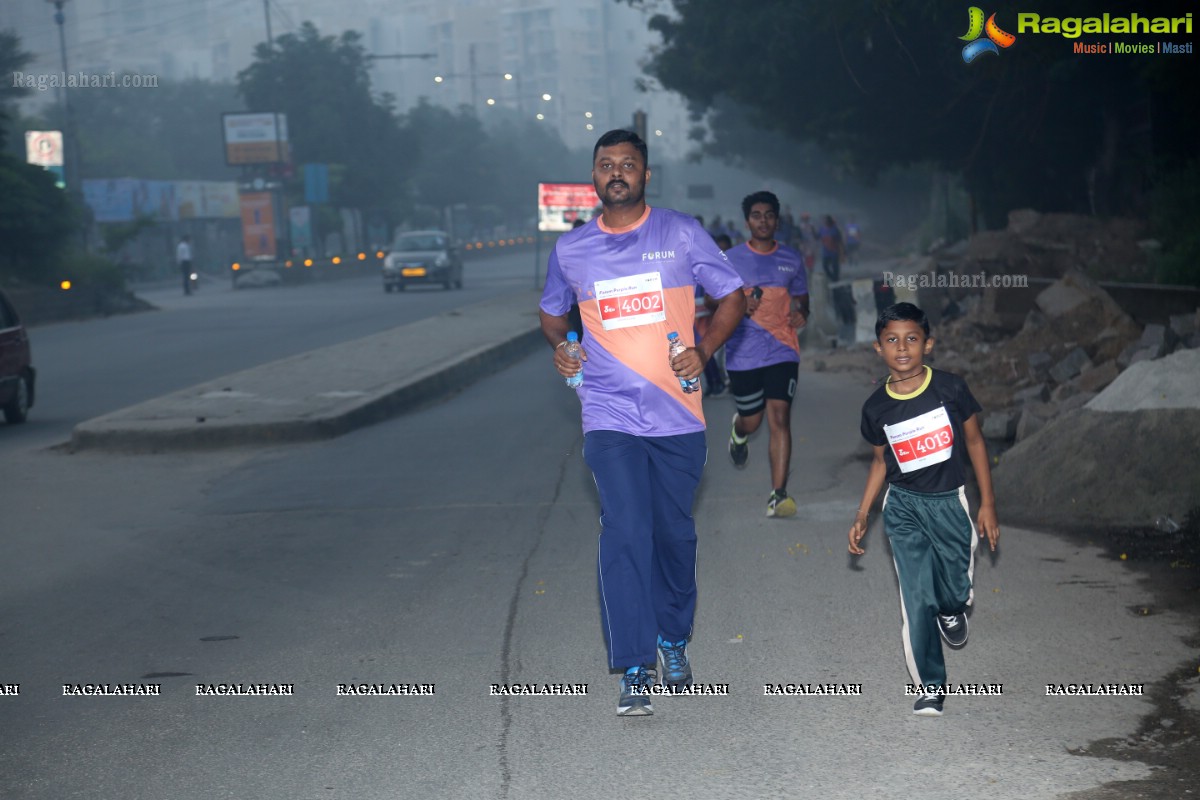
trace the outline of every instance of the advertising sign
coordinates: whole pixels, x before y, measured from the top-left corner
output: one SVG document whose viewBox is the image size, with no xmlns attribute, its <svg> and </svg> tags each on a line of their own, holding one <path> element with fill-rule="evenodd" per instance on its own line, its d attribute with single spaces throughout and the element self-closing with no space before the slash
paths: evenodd
<svg viewBox="0 0 1200 800">
<path fill-rule="evenodd" d="M 293 206 L 289 210 L 291 237 L 291 245 L 296 248 L 307 248 L 312 246 L 313 242 L 311 216 L 311 209 L 307 206 Z"/>
<path fill-rule="evenodd" d="M 227 113 L 222 115 L 223 132 L 227 165 L 237 165 L 288 162 L 290 158 L 286 115 L 281 113 Z"/>
<path fill-rule="evenodd" d="M 61 131 L 26 131 L 25 136 L 27 156 L 27 163 L 44 167 L 63 166 L 63 137 Z"/>
<path fill-rule="evenodd" d="M 245 257 L 249 259 L 262 258 L 272 259 L 277 257 L 272 194 L 268 192 L 240 194 L 240 200 L 243 234 L 243 246 Z"/>
<path fill-rule="evenodd" d="M 538 183 L 538 231 L 562 232 L 571 230 L 576 219 L 590 220 L 599 204 L 599 200 L 591 183 Z"/>
</svg>

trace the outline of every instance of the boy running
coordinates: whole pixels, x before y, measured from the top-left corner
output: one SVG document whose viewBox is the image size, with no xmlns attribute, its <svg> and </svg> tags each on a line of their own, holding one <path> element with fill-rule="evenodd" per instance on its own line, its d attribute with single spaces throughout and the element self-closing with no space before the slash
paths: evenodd
<svg viewBox="0 0 1200 800">
<path fill-rule="evenodd" d="M 849 536 L 849 551 L 857 556 L 865 553 L 860 543 L 867 530 L 868 512 L 885 481 L 888 485 L 883 504 L 884 526 L 892 548 L 900 588 L 903 642 L 908 670 L 919 691 L 913 714 L 940 717 L 945 696 L 946 668 L 939 636 L 955 649 L 966 644 L 968 632 L 966 610 L 972 603 L 973 558 L 978 536 L 968 513 L 961 454 L 965 446 L 980 492 L 978 526 L 994 552 L 999 536 L 988 458 L 978 418 L 981 408 L 961 377 L 925 366 L 922 359 L 934 348 L 926 314 L 911 303 L 897 303 L 883 310 L 876 324 L 876 351 L 888 365 L 889 377 L 863 404 L 861 434 L 875 448 L 865 490 Z"/>
<path fill-rule="evenodd" d="M 726 344 L 726 364 L 736 408 L 727 449 L 736 468 L 745 468 L 748 458 L 748 440 L 766 418 L 769 430 L 768 453 L 773 491 L 768 498 L 766 516 L 781 518 L 797 514 L 796 501 L 786 493 L 792 446 L 791 413 L 797 385 L 800 356 L 797 331 L 806 325 L 809 309 L 807 274 L 800 254 L 775 240 L 780 201 L 772 192 L 760 191 L 743 198 L 742 207 L 751 240 L 728 250 L 726 256 L 743 281 L 747 296 L 746 314 Z"/>
</svg>

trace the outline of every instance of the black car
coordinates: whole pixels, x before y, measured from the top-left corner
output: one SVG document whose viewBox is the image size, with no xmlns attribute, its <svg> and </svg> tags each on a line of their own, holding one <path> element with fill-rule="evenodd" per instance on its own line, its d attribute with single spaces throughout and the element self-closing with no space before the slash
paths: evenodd
<svg viewBox="0 0 1200 800">
<path fill-rule="evenodd" d="M 446 289 L 456 288 L 461 289 L 463 266 L 462 259 L 449 234 L 443 231 L 428 230 L 403 232 L 398 234 L 383 262 L 382 273 L 385 292 L 402 291 L 411 284 L 440 284 Z"/>
<path fill-rule="evenodd" d="M 15 310 L 4 293 L 0 290 L 0 406 L 8 424 L 16 424 L 24 422 L 34 401 L 36 373 L 31 361 L 31 351 L 28 336 Z"/>
</svg>

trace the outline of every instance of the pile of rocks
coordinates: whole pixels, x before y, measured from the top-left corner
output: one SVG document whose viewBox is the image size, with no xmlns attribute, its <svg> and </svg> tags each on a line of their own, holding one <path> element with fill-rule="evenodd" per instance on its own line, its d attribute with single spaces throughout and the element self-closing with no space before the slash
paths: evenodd
<svg viewBox="0 0 1200 800">
<path fill-rule="evenodd" d="M 1149 257 L 1157 245 L 1145 238 L 1145 224 L 1137 220 L 1116 218 L 1108 220 L 1072 214 L 1043 214 L 1033 210 L 1023 209 L 1010 212 L 1008 225 L 1004 230 L 980 232 L 954 247 L 933 254 L 938 263 L 952 261 L 956 271 L 966 275 L 982 271 L 990 274 L 1027 275 L 1032 277 L 1059 278 L 1071 269 L 1083 268 L 1095 280 L 1116 279 L 1129 282 L 1150 282 L 1154 271 Z"/>
<path fill-rule="evenodd" d="M 969 317 L 947 324 L 948 343 L 966 342 L 975 351 L 968 356 L 952 350 L 939 360 L 944 368 L 963 373 L 987 411 L 983 431 L 989 439 L 1007 441 L 1024 439 L 1060 413 L 1083 407 L 1131 364 L 1163 357 L 1179 349 L 1200 347 L 1200 312 L 1172 317 L 1170 326 L 1148 325 L 1142 328 L 1118 307 L 1104 290 L 1080 272 L 1072 271 L 1037 295 L 1037 310 L 1030 312 L 1019 332 L 993 343 L 980 342 L 979 326 Z"/>
</svg>

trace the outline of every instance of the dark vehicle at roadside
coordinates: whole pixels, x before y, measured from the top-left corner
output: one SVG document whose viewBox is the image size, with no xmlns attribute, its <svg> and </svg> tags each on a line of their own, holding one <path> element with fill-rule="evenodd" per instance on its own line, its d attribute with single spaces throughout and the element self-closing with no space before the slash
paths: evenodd
<svg viewBox="0 0 1200 800">
<path fill-rule="evenodd" d="M 4 293 L 0 290 L 0 407 L 8 424 L 17 424 L 25 422 L 30 408 L 34 404 L 36 372 L 32 365 L 28 335 L 15 310 Z"/>
<path fill-rule="evenodd" d="M 462 289 L 463 264 L 461 256 L 448 233 L 436 230 L 399 232 L 383 262 L 382 271 L 384 292 L 403 291 L 410 285 L 418 284 L 439 284 L 448 290 L 452 288 Z"/>
</svg>

